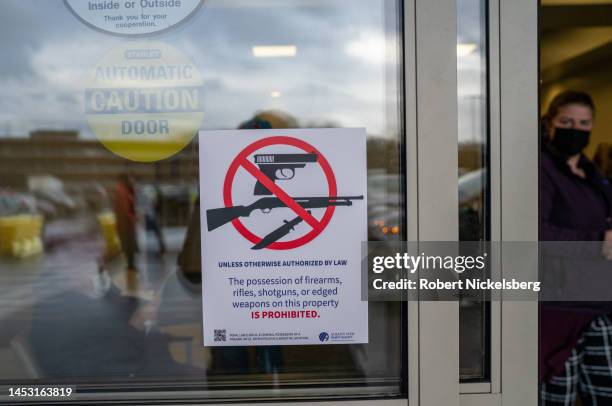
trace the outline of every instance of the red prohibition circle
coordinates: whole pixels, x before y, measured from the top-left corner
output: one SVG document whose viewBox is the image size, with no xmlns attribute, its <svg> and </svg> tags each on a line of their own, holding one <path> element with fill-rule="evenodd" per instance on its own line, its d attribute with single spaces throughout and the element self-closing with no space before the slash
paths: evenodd
<svg viewBox="0 0 612 406">
<path fill-rule="evenodd" d="M 232 207 L 233 205 L 231 194 L 231 190 L 235 175 L 240 167 L 243 160 L 247 160 L 248 156 L 260 149 L 272 145 L 287 145 L 296 147 L 308 153 L 317 153 L 317 161 L 320 165 L 324 173 L 328 183 L 328 193 L 329 197 L 337 197 L 337 186 L 335 176 L 329 163 L 323 155 L 314 147 L 305 141 L 295 138 L 287 136 L 271 136 L 273 137 L 264 138 L 250 144 L 241 151 L 232 162 L 229 167 L 224 181 L 223 194 L 224 203 L 225 207 Z M 297 248 L 311 241 L 319 235 L 329 223 L 335 210 L 335 206 L 328 206 L 323 216 L 319 222 L 319 225 L 304 235 L 296 239 L 282 242 L 278 241 L 270 244 L 266 248 L 277 250 L 285 250 Z M 239 219 L 233 219 L 232 224 L 239 233 L 251 243 L 256 244 L 263 239 L 246 228 Z"/>
</svg>

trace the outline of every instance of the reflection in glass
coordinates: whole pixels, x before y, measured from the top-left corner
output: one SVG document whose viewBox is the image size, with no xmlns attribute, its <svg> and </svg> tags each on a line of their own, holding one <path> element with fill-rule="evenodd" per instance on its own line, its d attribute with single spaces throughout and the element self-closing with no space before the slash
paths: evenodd
<svg viewBox="0 0 612 406">
<path fill-rule="evenodd" d="M 60 1 L 6 0 L 2 12 L 13 17 L 0 26 L 0 47 L 5 54 L 0 67 L 0 381 L 41 382 L 52 380 L 81 385 L 123 383 L 126 389 L 139 389 L 154 381 L 158 388 L 182 387 L 200 390 L 214 388 L 277 389 L 262 396 L 282 395 L 285 388 L 327 387 L 355 395 L 397 395 L 402 392 L 403 314 L 398 304 L 372 303 L 370 307 L 370 345 L 203 348 L 201 333 L 201 287 L 198 208 L 198 161 L 197 136 L 178 153 L 156 162 L 142 163 L 125 159 L 103 147 L 98 138 L 114 131 L 103 116 L 93 127 L 88 117 L 87 101 L 121 87 L 100 81 L 91 86 L 92 69 L 110 52 L 130 44 L 129 40 L 92 30 L 73 16 Z M 398 1 L 370 0 L 314 2 L 226 1 L 209 0 L 188 22 L 152 38 L 177 50 L 196 66 L 202 79 L 203 129 L 327 127 L 365 127 L 368 135 L 369 240 L 405 239 L 400 101 L 400 15 Z M 125 88 L 142 88 L 142 82 L 124 77 Z M 149 149 L 154 139 L 136 146 Z M 168 119 L 162 111 L 154 119 Z M 102 87 L 106 92 L 86 93 Z"/>
<path fill-rule="evenodd" d="M 463 241 L 476 241 L 489 240 L 489 216 L 488 153 L 487 102 L 486 2 L 481 0 L 459 0 L 457 4 L 458 11 L 457 60 L 458 99 L 459 197 L 459 239 Z M 489 304 L 481 297 L 464 297 L 460 302 L 460 377 L 462 382 L 487 380 L 489 375 Z"/>
</svg>

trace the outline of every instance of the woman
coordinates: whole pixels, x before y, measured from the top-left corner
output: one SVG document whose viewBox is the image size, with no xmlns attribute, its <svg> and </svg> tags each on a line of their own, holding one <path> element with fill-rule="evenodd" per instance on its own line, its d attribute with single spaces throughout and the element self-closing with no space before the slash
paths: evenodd
<svg viewBox="0 0 612 406">
<path fill-rule="evenodd" d="M 543 119 L 544 140 L 541 160 L 540 193 L 540 241 L 602 241 L 602 256 L 612 260 L 612 189 L 608 181 L 582 153 L 589 142 L 595 111 L 594 103 L 588 94 L 574 91 L 565 91 L 553 99 Z M 586 405 L 612 405 L 612 357 L 605 356 L 612 353 L 612 317 L 604 310 L 591 312 L 542 306 L 540 332 L 541 336 L 540 367 L 540 376 L 542 383 L 540 394 L 542 405 L 573 405 L 579 391 Z"/>
</svg>

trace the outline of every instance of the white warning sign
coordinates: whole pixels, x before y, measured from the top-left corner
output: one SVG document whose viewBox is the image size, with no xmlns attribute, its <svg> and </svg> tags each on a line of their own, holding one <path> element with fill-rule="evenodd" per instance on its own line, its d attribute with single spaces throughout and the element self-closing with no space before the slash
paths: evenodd
<svg viewBox="0 0 612 406">
<path fill-rule="evenodd" d="M 201 211 L 204 345 L 287 345 L 367 343 L 367 303 L 360 300 L 361 243 L 367 240 L 366 138 L 364 129 L 309 129 L 279 130 L 201 131 L 199 136 L 200 154 L 200 207 Z"/>
</svg>

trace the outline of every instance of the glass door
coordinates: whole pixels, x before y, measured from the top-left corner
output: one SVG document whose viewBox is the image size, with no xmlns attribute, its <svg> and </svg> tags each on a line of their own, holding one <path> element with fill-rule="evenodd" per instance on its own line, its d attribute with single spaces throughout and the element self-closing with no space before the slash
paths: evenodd
<svg viewBox="0 0 612 406">
<path fill-rule="evenodd" d="M 0 200 L 1 244 L 0 383 L 5 386 L 58 384 L 72 386 L 80 402 L 104 399 L 185 400 L 372 398 L 405 398 L 407 393 L 407 311 L 399 303 L 372 303 L 369 307 L 369 343 L 320 346 L 284 346 L 204 347 L 202 340 L 201 274 L 199 241 L 198 130 L 362 127 L 367 135 L 368 240 L 403 240 L 407 238 L 403 73 L 403 3 L 395 0 L 332 1 L 216 0 L 172 2 L 96 2 L 13 0 L 3 3 L 1 46 L 5 58 L 0 63 Z"/>
</svg>

